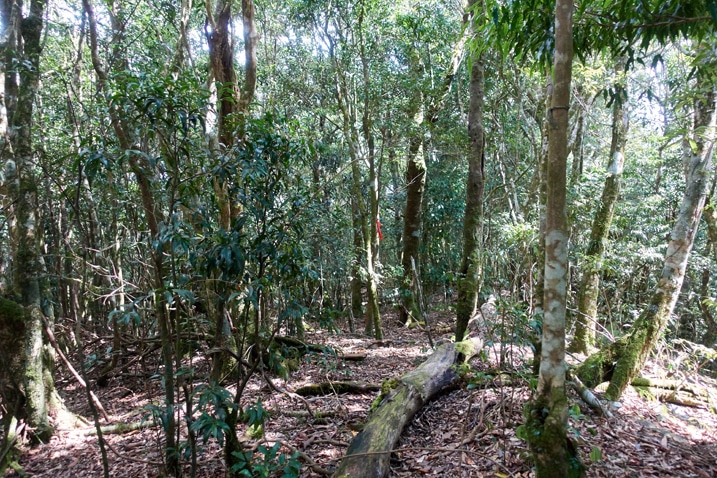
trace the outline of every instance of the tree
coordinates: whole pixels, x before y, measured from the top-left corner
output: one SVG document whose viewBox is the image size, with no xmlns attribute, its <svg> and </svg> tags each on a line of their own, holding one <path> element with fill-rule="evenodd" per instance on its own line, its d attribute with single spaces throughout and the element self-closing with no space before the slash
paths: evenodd
<svg viewBox="0 0 717 478">
<path fill-rule="evenodd" d="M 402 274 L 400 289 L 401 302 L 400 317 L 401 322 L 408 323 L 413 320 L 421 321 L 421 314 L 415 296 L 417 270 L 420 270 L 419 249 L 422 232 L 422 219 L 423 199 L 426 181 L 426 164 L 424 154 L 424 136 L 431 126 L 435 125 L 444 107 L 452 84 L 462 61 L 469 30 L 464 23 L 463 29 L 453 49 L 449 63 L 444 71 L 442 82 L 426 95 L 425 101 L 423 93 L 419 90 L 414 91 L 409 117 L 414 120 L 413 132 L 408 139 L 405 180 L 406 186 L 406 199 L 403 217 L 403 231 L 402 235 L 403 245 L 401 260 Z M 410 69 L 415 76 L 421 71 L 419 52 L 415 51 L 409 53 Z"/>
<path fill-rule="evenodd" d="M 470 100 L 468 115 L 469 152 L 468 154 L 469 168 L 466 189 L 466 203 L 463 224 L 463 250 L 461 266 L 458 277 L 458 294 L 456 308 L 457 315 L 455 336 L 457 341 L 463 340 L 469 320 L 473 317 L 477 306 L 478 293 L 481 277 L 481 244 L 483 213 L 483 193 L 485 185 L 484 171 L 485 155 L 485 144 L 483 124 L 483 81 L 484 69 L 482 53 L 476 49 L 471 62 L 469 90 Z M 470 0 L 469 10 L 481 5 L 475 0 Z M 475 15 L 472 27 L 477 30 Z"/>
<path fill-rule="evenodd" d="M 329 54 L 334 70 L 335 78 L 335 97 L 341 113 L 343 134 L 347 144 L 351 163 L 352 185 L 351 207 L 353 228 L 354 262 L 352 270 L 352 311 L 354 315 L 361 312 L 361 268 L 365 267 L 367 298 L 367 311 L 365 321 L 365 332 L 381 339 L 383 335 L 378 300 L 377 274 L 375 270 L 376 255 L 374 251 L 378 250 L 376 227 L 378 208 L 378 186 L 376 174 L 376 164 L 375 141 L 373 134 L 373 108 L 372 85 L 369 70 L 369 59 L 366 53 L 364 21 L 367 15 L 367 5 L 360 1 L 355 35 L 361 64 L 362 91 L 351 94 L 349 84 L 345 72 L 345 65 L 340 64 L 336 48 L 351 48 L 346 44 L 337 45 L 337 41 L 329 31 L 326 21 L 323 33 L 329 45 Z M 368 205 L 362 190 L 363 181 L 359 162 L 365 159 L 369 162 L 370 191 Z M 342 39 L 351 36 L 344 32 L 349 27 L 334 19 L 332 25 Z M 359 109 L 363 111 L 361 115 L 361 129 L 365 148 L 361 148 L 356 116 Z M 351 96 L 362 97 L 361 104 L 351 103 Z"/>
<path fill-rule="evenodd" d="M 601 199 L 593 221 L 588 248 L 583 261 L 583 273 L 579 288 L 578 308 L 575 335 L 570 347 L 571 352 L 587 353 L 594 344 L 597 316 L 597 305 L 599 289 L 600 275 L 605 250 L 616 203 L 620 192 L 620 184 L 624 163 L 624 152 L 628 129 L 629 115 L 624 77 L 625 60 L 621 59 L 617 61 L 615 74 L 620 78 L 615 84 L 615 95 L 613 99 L 612 134 L 611 146 L 606 178 Z"/>
<path fill-rule="evenodd" d="M 538 385 L 535 396 L 526 406 L 527 424 L 527 439 L 536 462 L 536 476 L 541 477 L 554 477 L 578 476 L 582 473 L 579 459 L 568 445 L 566 434 L 568 413 L 567 398 L 565 386 L 565 319 L 566 309 L 568 237 L 566 207 L 567 136 L 573 51 L 573 5 L 571 0 L 557 0 L 555 7 L 555 41 L 552 103 L 548 110 L 549 138 L 547 177 L 544 290 L 544 310 L 542 334 L 541 360 Z"/>
<path fill-rule="evenodd" d="M 48 420 L 52 406 L 51 400 L 54 389 L 52 374 L 52 357 L 44 345 L 43 332 L 45 322 L 54 318 L 51 306 L 47 307 L 43 292 L 44 258 L 42 254 L 42 218 L 38 202 L 39 188 L 33 143 L 33 112 L 40 76 L 41 35 L 44 25 L 45 1 L 32 0 L 28 10 L 24 11 L 21 2 L 7 0 L 2 3 L 0 14 L 1 36 L 3 43 L 0 48 L 0 86 L 2 94 L 0 109 L 0 140 L 4 165 L 3 193 L 8 214 L 12 270 L 8 294 L 13 299 L 0 299 L 1 360 L 6 364 L 0 386 L 0 395 L 6 410 L 3 415 L 5 450 L 14 447 L 20 428 L 25 427 L 34 442 L 47 442 L 54 431 Z"/>
<path fill-rule="evenodd" d="M 615 38 L 601 37 L 595 44 L 615 52 L 628 54 L 631 59 L 635 58 L 635 45 L 639 40 L 641 49 L 645 50 L 654 42 L 664 45 L 669 41 L 677 42 L 684 37 L 696 39 L 695 54 L 693 100 L 693 121 L 690 134 L 683 137 L 683 163 L 685 167 L 686 188 L 670 236 L 661 274 L 649 302 L 632 326 L 630 333 L 591 356 L 578 369 L 578 374 L 588 386 L 595 386 L 604 379 L 611 379 L 606 395 L 610 400 L 617 400 L 631 381 L 637 376 L 663 331 L 679 297 L 690 253 L 692 249 L 709 186 L 712 163 L 712 147 L 714 140 L 714 93 L 712 84 L 714 61 L 704 53 L 714 47 L 709 37 L 713 25 L 707 19 L 715 20 L 714 9 L 703 3 L 687 4 L 666 2 L 646 8 L 631 9 L 628 5 L 619 12 L 626 21 Z M 582 43 L 590 37 L 582 36 Z M 661 61 L 658 55 L 654 61 Z"/>
<path fill-rule="evenodd" d="M 216 169 L 219 173 L 212 180 L 216 200 L 219 211 L 219 224 L 222 232 L 227 235 L 231 233 L 232 222 L 236 220 L 240 210 L 238 203 L 232 192 L 240 182 L 241 171 L 233 171 L 231 180 L 228 173 L 232 157 L 235 153 L 234 148 L 241 148 L 251 104 L 255 94 L 257 79 L 257 58 L 256 51 L 259 37 L 255 26 L 255 9 L 253 0 L 242 0 L 242 25 L 244 44 L 245 71 L 243 84 L 240 88 L 234 64 L 235 56 L 233 32 L 233 0 L 217 0 L 212 6 L 212 0 L 206 0 L 207 19 L 205 34 L 209 51 L 209 74 L 213 79 L 217 97 L 216 101 L 217 121 L 216 130 L 210 133 L 209 147 L 217 163 Z M 227 319 L 226 300 L 230 293 L 225 283 L 209 278 L 206 285 L 207 302 L 215 325 L 215 345 L 219 351 L 231 345 L 231 327 Z M 230 363 L 228 354 L 220 351 L 213 356 L 212 380 L 217 381 L 225 374 Z"/>
<path fill-rule="evenodd" d="M 91 0 L 83 0 L 83 7 L 88 20 L 91 58 L 94 71 L 98 81 L 98 88 L 106 104 L 110 122 L 120 148 L 128 157 L 128 162 L 137 184 L 145 220 L 150 234 L 149 237 L 152 242 L 159 238 L 163 217 L 152 187 L 153 179 L 151 173 L 153 169 L 149 161 L 149 156 L 142 150 L 137 137 L 122 109 L 113 101 L 110 92 L 110 77 L 103 65 L 99 54 L 97 21 Z M 165 289 L 165 258 L 161 248 L 151 246 L 151 260 L 156 312 L 161 345 L 166 406 L 164 434 L 166 442 L 165 447 L 165 458 L 168 473 L 174 476 L 181 476 L 181 471 L 177 449 L 177 426 L 175 412 L 175 383 L 174 366 L 175 350 L 172 338 L 173 320 L 169 313 L 169 306 L 163 293 Z M 120 5 L 113 5 L 109 12 L 113 34 L 116 40 L 113 46 L 113 52 L 116 59 L 112 65 L 114 74 L 121 74 L 127 60 L 122 41 L 125 35 L 124 12 Z"/>
<path fill-rule="evenodd" d="M 579 369 L 586 383 L 595 384 L 605 377 L 611 377 L 606 396 L 612 400 L 618 400 L 626 388 L 641 370 L 663 331 L 679 297 L 689 257 L 693 246 L 709 187 L 712 170 L 712 152 L 714 140 L 715 116 L 715 96 L 709 62 L 697 71 L 696 86 L 697 97 L 694 102 L 694 116 L 691 134 L 683 139 L 684 160 L 686 165 L 686 187 L 680 208 L 671 233 L 661 274 L 649 304 L 642 312 L 633 325 L 631 332 L 606 348 L 588 358 Z"/>
</svg>

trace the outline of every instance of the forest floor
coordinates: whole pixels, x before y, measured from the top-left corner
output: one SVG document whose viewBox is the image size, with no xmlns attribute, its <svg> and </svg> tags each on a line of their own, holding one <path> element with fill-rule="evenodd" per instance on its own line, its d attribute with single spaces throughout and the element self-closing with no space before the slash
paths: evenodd
<svg viewBox="0 0 717 478">
<path fill-rule="evenodd" d="M 433 476 L 438 477 L 534 477 L 525 442 L 516 436 L 516 428 L 523 422 L 522 409 L 529 396 L 528 367 L 532 354 L 525 348 L 501 348 L 495 337 L 486 337 L 486 356 L 470 361 L 475 386 L 463 384 L 439 397 L 420 410 L 405 431 L 391 458 L 391 477 Z M 571 391 L 570 434 L 578 446 L 588 477 L 717 477 L 717 417 L 709 411 L 644 399 L 630 387 L 623 396 L 622 405 L 610 420 L 599 416 Z M 244 395 L 243 404 L 254 403 L 259 397 L 270 416 L 264 426 L 263 446 L 270 448 L 277 440 L 284 444 L 281 452 L 302 452 L 300 477 L 319 477 L 334 468 L 364 421 L 378 392 L 337 394 L 301 399 L 294 394 L 276 393 L 261 376 L 251 380 Z M 385 341 L 350 335 L 315 331 L 307 332 L 307 342 L 330 345 L 346 353 L 365 353 L 364 361 L 343 361 L 329 355 L 306 356 L 298 371 L 292 372 L 288 380 L 270 378 L 279 389 L 292 391 L 306 384 L 331 381 L 363 381 L 377 384 L 415 368 L 431 353 L 425 330 L 402 328 L 392 312 L 384 313 Z M 20 463 L 28 477 L 102 477 L 102 467 L 97 438 L 89 424 L 76 427 L 63 423 L 49 444 L 24 450 Z M 161 477 L 157 463 L 161 461 L 161 433 L 156 426 L 144 429 L 104 435 L 112 449 L 108 451 L 110 477 Z M 136 422 L 146 416 L 144 405 L 162 402 L 160 379 L 139 378 L 139 369 L 134 377 L 113 378 L 104 388 L 94 387 L 113 424 Z M 58 388 L 69 410 L 90 418 L 85 393 L 58 363 Z M 220 477 L 226 474 L 219 446 L 210 439 L 198 460 L 197 477 Z M 434 341 L 445 340 L 451 336 L 452 314 L 448 311 L 432 313 L 431 320 Z M 662 369 L 653 363 L 647 375 L 658 376 Z M 500 355 L 507 374 L 496 374 Z M 256 446 L 261 443 L 246 436 L 246 446 Z M 199 360 L 192 365 L 200 368 L 206 365 Z M 712 380 L 711 394 L 717 393 Z"/>
</svg>

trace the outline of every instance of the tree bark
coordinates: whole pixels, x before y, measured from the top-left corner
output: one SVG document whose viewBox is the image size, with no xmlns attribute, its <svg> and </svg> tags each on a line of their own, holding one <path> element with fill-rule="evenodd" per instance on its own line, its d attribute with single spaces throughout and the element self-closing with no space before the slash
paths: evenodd
<svg viewBox="0 0 717 478">
<path fill-rule="evenodd" d="M 570 184 L 574 184 L 578 182 L 583 171 L 583 153 L 584 129 L 586 113 L 586 109 L 582 105 L 578 105 L 576 113 L 575 122 L 569 141 L 569 154 L 572 154 L 572 164 L 570 178 Z M 582 88 L 578 87 L 578 94 L 582 94 Z"/>
<path fill-rule="evenodd" d="M 535 256 L 536 265 L 535 288 L 533 295 L 532 312 L 534 327 L 530 334 L 534 354 L 532 368 L 535 375 L 539 375 L 540 360 L 542 345 L 542 325 L 544 310 L 544 290 L 546 215 L 547 187 L 547 171 L 549 143 L 548 141 L 549 133 L 548 111 L 552 102 L 553 86 L 553 80 L 551 75 L 547 74 L 544 100 L 541 105 L 543 109 L 543 118 L 541 124 L 541 145 L 536 167 L 535 175 L 537 176 L 537 194 L 539 229 L 538 234 L 538 244 Z"/>
<path fill-rule="evenodd" d="M 609 163 L 607 167 L 607 174 L 601 199 L 592 224 L 589 244 L 583 262 L 584 271 L 580 284 L 578 300 L 578 310 L 575 335 L 569 351 L 587 354 L 593 346 L 595 341 L 597 314 L 597 303 L 601 270 L 611 224 L 620 189 L 620 185 L 624 163 L 624 154 L 629 122 L 629 115 L 627 100 L 622 94 L 625 90 L 624 68 L 625 60 L 619 59 L 616 66 L 616 75 L 624 76 L 614 86 L 620 94 L 613 102 L 612 137 Z"/>
<path fill-rule="evenodd" d="M 47 420 L 53 388 L 50 356 L 44 344 L 41 276 L 44 268 L 42 253 L 42 231 L 38 200 L 38 183 L 33 162 L 33 111 L 40 78 L 41 35 L 46 2 L 32 0 L 24 18 L 22 4 L 13 0 L 4 0 L 1 8 L 2 44 L 2 80 L 3 92 L 0 126 L 2 137 L 2 158 L 4 162 L 4 182 L 2 186 L 10 200 L 7 211 L 12 259 L 12 276 L 10 290 L 22 312 L 13 317 L 3 317 L 0 323 L 1 332 L 17 345 L 16 356 L 19 360 L 15 367 L 7 363 L 8 383 L 0 388 L 0 392 L 7 411 L 3 415 L 6 437 L 12 434 L 11 423 L 25 423 L 29 428 L 32 440 L 47 442 L 54 431 Z M 3 342 L 3 348 L 10 344 Z"/>
<path fill-rule="evenodd" d="M 406 203 L 404 211 L 402 266 L 403 271 L 400 289 L 402 305 L 399 312 L 401 322 L 405 324 L 412 320 L 421 321 L 420 310 L 416 302 L 414 277 L 411 259 L 415 260 L 416 268 L 420 271 L 419 251 L 422 225 L 422 208 L 426 179 L 426 167 L 423 148 L 425 131 L 436 123 L 444 105 L 454 79 L 462 60 L 466 42 L 471 29 L 467 28 L 456 44 L 442 82 L 428 97 L 428 104 L 424 111 L 420 103 L 422 96 L 418 91 L 412 102 L 416 105 L 412 113 L 416 126 L 416 132 L 409 139 L 406 175 Z M 415 64 L 412 69 L 419 70 Z M 413 62 L 418 62 L 414 55 Z"/>
<path fill-rule="evenodd" d="M 467 329 L 468 323 L 475 313 L 478 301 L 478 292 L 482 275 L 481 247 L 483 219 L 483 197 L 485 184 L 484 169 L 485 160 L 483 119 L 484 69 L 482 53 L 475 53 L 471 67 L 469 88 L 470 100 L 468 115 L 469 155 L 469 168 L 466 189 L 466 204 L 463 222 L 463 247 L 461 267 L 458 278 L 457 287 L 458 294 L 456 308 L 457 315 L 455 336 L 457 341 L 463 340 Z M 478 0 L 469 0 L 469 9 L 473 8 Z"/>
<path fill-rule="evenodd" d="M 699 305 L 705 325 L 706 329 L 702 337 L 701 343 L 709 347 L 713 346 L 717 333 L 717 322 L 713 313 L 707 301 L 710 297 L 711 271 L 709 265 L 703 266 L 700 291 Z M 717 262 L 717 210 L 712 200 L 707 200 L 703 215 L 707 228 L 708 235 L 706 257 L 712 255 L 713 260 Z M 714 183 L 717 177 L 713 181 L 713 189 Z"/>
<path fill-rule="evenodd" d="M 378 407 L 362 430 L 352 441 L 345 456 L 334 472 L 333 477 L 370 478 L 384 477 L 388 474 L 391 451 L 405 427 L 419 410 L 432 398 L 456 382 L 458 376 L 455 370 L 455 365 L 468 360 L 481 351 L 482 343 L 480 339 L 474 338 L 456 344 L 448 343 L 442 345 L 422 364 L 416 369 L 403 375 L 397 382 L 395 387 L 386 394 Z"/>
<path fill-rule="evenodd" d="M 423 153 L 423 139 L 420 135 L 410 138 L 406 174 L 406 203 L 403 216 L 403 242 L 402 265 L 403 273 L 400 293 L 402 304 L 400 311 L 400 321 L 406 325 L 412 321 L 421 321 L 420 310 L 416 301 L 415 294 L 416 287 L 415 276 L 412 271 L 412 260 L 419 265 L 419 251 L 421 234 L 423 194 L 425 190 L 426 174 L 426 165 Z"/>
<path fill-rule="evenodd" d="M 571 0 L 557 0 L 555 10 L 554 86 L 551 106 L 548 111 L 549 133 L 548 159 L 544 288 L 544 310 L 541 360 L 538 385 L 535 398 L 526 406 L 528 442 L 535 460 L 537 478 L 578 476 L 582 473 L 577 456 L 569 449 L 566 436 L 568 412 L 565 382 L 566 374 L 565 351 L 565 331 L 568 237 L 566 207 L 567 136 L 573 51 L 572 20 L 573 4 Z"/>
<path fill-rule="evenodd" d="M 706 79 L 704 73 L 699 73 L 698 82 L 696 90 L 700 96 L 696 99 L 692 138 L 685 138 L 685 162 L 688 166 L 686 188 L 678 216 L 672 230 L 661 275 L 650 303 L 643 311 L 634 324 L 629 335 L 619 341 L 622 346 L 622 352 L 619 356 L 606 395 L 610 400 L 617 400 L 629 384 L 639 373 L 665 327 L 668 319 L 673 310 L 681 289 L 686 268 L 706 199 L 712 167 L 712 153 L 714 141 L 715 115 L 715 96 L 712 83 Z"/>
</svg>

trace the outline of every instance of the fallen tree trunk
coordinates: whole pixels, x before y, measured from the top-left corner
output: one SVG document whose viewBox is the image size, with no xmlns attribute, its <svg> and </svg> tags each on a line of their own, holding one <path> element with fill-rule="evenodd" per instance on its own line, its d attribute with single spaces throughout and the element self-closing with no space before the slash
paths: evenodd
<svg viewBox="0 0 717 478">
<path fill-rule="evenodd" d="M 387 393 L 362 430 L 352 441 L 346 454 L 333 474 L 334 478 L 378 478 L 386 476 L 389 470 L 390 455 L 404 428 L 427 402 L 449 386 L 455 383 L 458 378 L 454 365 L 466 361 L 478 353 L 482 347 L 482 340 L 474 338 L 456 344 L 448 343 L 439 346 L 435 351 L 422 365 L 398 379 L 396 387 Z"/>
<path fill-rule="evenodd" d="M 295 390 L 295 393 L 301 396 L 318 396 L 336 393 L 336 394 L 349 393 L 366 393 L 381 390 L 381 385 L 364 382 L 352 381 L 342 381 L 338 382 L 325 382 L 303 386 Z"/>
<path fill-rule="evenodd" d="M 663 388 L 638 385 L 632 385 L 635 389 L 643 398 L 659 400 L 660 401 L 688 407 L 697 408 L 709 409 L 709 402 L 686 391 L 672 390 L 668 390 Z"/>
</svg>

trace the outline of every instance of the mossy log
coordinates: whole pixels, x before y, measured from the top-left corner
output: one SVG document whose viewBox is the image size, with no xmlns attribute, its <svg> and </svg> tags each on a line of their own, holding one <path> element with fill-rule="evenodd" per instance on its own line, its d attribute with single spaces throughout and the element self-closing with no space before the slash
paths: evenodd
<svg viewBox="0 0 717 478">
<path fill-rule="evenodd" d="M 632 385 L 639 394 L 644 398 L 658 400 L 661 402 L 672 403 L 678 405 L 691 407 L 708 409 L 709 405 L 708 401 L 686 391 L 668 390 L 663 388 L 638 385 Z"/>
<path fill-rule="evenodd" d="M 431 399 L 456 382 L 458 378 L 454 365 L 458 364 L 469 359 L 478 353 L 482 347 L 482 340 L 473 337 L 457 344 L 447 343 L 439 346 L 431 356 L 416 369 L 405 374 L 397 381 L 397 385 L 385 396 L 362 430 L 352 441 L 346 454 L 333 474 L 335 478 L 349 477 L 354 478 L 377 478 L 386 476 L 389 470 L 390 455 L 404 428 L 418 411 Z"/>
<path fill-rule="evenodd" d="M 665 402 L 698 408 L 715 408 L 710 398 L 709 391 L 694 384 L 686 384 L 679 381 L 649 378 L 637 377 L 630 383 L 640 395 L 644 398 L 656 399 Z M 596 392 L 605 393 L 609 386 L 609 382 L 603 382 L 593 387 Z"/>
<path fill-rule="evenodd" d="M 303 386 L 297 389 L 295 393 L 302 396 L 321 396 L 335 393 L 339 394 L 344 393 L 366 393 L 381 390 L 381 385 L 364 382 L 350 381 L 341 381 L 339 382 L 325 382 Z"/>
<path fill-rule="evenodd" d="M 101 431 L 103 435 L 116 434 L 123 434 L 138 430 L 150 428 L 157 426 L 152 420 L 143 420 L 141 421 L 126 423 L 117 423 L 101 427 Z M 96 428 L 89 428 L 82 431 L 80 435 L 88 436 L 95 435 L 97 432 Z"/>
<path fill-rule="evenodd" d="M 709 398 L 709 394 L 708 390 L 695 384 L 685 383 L 682 381 L 650 378 L 638 377 L 631 382 L 632 387 L 646 387 L 663 389 L 668 390 L 674 390 L 686 392 L 700 398 L 705 399 Z"/>
</svg>

